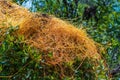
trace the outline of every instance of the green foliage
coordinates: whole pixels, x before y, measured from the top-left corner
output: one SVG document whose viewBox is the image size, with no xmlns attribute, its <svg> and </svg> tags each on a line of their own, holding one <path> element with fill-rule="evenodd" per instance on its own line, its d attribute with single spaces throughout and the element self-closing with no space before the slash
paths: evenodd
<svg viewBox="0 0 120 80">
<path fill-rule="evenodd" d="M 104 54 L 103 54 L 105 57 L 109 66 L 110 70 L 114 69 L 119 63 L 120 65 L 120 58 L 119 60 L 120 54 L 119 55 L 120 51 L 119 49 L 120 47 L 120 39 L 119 35 L 120 33 L 119 29 L 120 29 L 119 17 L 120 13 L 115 11 L 114 12 L 113 5 L 115 4 L 115 0 L 110 1 L 109 4 L 104 5 L 103 2 L 104 1 L 98 0 L 99 1 L 95 3 L 98 4 L 98 11 L 97 15 L 99 19 L 99 21 L 97 22 L 95 22 L 96 23 L 91 25 L 91 24 L 88 24 L 94 22 L 92 21 L 88 21 L 90 22 L 87 24 L 89 25 L 85 25 L 88 32 L 94 39 L 96 41 L 102 44 L 103 44 L 103 45 L 105 48 L 107 52 Z M 116 80 L 119 78 L 120 78 L 119 74 L 117 74 L 119 75 L 112 77 Z"/>
<path fill-rule="evenodd" d="M 4 39 L 1 43 L 0 48 L 0 57 L 1 55 L 0 60 L 0 78 L 2 78 L 2 80 L 6 80 L 10 79 L 14 80 L 18 79 L 23 80 L 28 78 L 28 77 L 32 79 L 33 77 L 35 80 L 38 74 L 38 72 L 36 72 L 36 74 L 32 74 L 35 73 L 34 69 L 34 68 L 36 69 L 37 68 L 41 68 L 41 65 L 40 65 L 36 63 L 35 62 L 38 57 L 40 58 L 40 55 L 36 54 L 37 53 L 38 53 L 36 49 L 30 47 L 26 44 L 23 36 L 18 36 L 20 37 L 13 35 L 13 33 L 16 29 L 12 27 L 11 26 L 8 30 L 7 28 L 6 35 L 5 34 Z"/>
<path fill-rule="evenodd" d="M 102 61 L 99 66 L 98 66 L 97 62 L 96 64 L 92 64 L 97 61 L 95 61 L 86 57 L 86 58 L 82 60 L 78 59 L 74 60 L 74 62 L 67 62 L 56 65 L 54 65 L 46 64 L 44 57 L 46 55 L 35 48 L 29 46 L 31 45 L 26 44 L 26 41 L 23 36 L 21 36 L 15 35 L 17 30 L 20 28 L 18 27 L 9 27 L 11 28 L 7 28 L 4 32 L 4 35 L 0 36 L 5 38 L 1 40 L 0 49 L 0 79 L 5 80 L 74 80 L 72 79 L 79 80 L 96 80 L 96 78 L 100 76 L 100 79 L 107 79 L 107 77 L 105 75 L 105 68 Z M 53 57 L 53 53 L 48 53 L 48 57 L 52 58 Z M 1 32 L 3 32 L 3 30 L 0 31 Z M 97 66 L 99 67 L 95 67 Z"/>
<path fill-rule="evenodd" d="M 115 4 L 115 0 L 93 0 L 92 6 L 93 5 L 99 6 L 97 8 L 97 14 L 96 14 L 98 18 L 98 22 L 97 22 L 92 18 L 88 21 L 82 21 L 82 16 L 84 9 L 85 6 L 89 6 L 90 5 L 83 4 L 82 5 L 80 0 L 78 0 L 78 4 L 76 5 L 74 1 L 70 1 L 66 0 L 64 0 L 73 6 L 71 6 L 67 5 L 63 5 L 66 3 L 62 1 L 56 0 L 54 2 L 52 1 L 46 2 L 45 7 L 38 9 L 38 11 L 43 12 L 45 12 L 56 15 L 56 16 L 67 19 L 73 22 L 78 25 L 82 22 L 85 27 L 85 28 L 90 35 L 91 35 L 94 40 L 102 44 L 105 48 L 107 52 L 103 54 L 104 58 L 106 59 L 110 69 L 112 69 L 117 66 L 116 65 L 120 63 L 120 49 L 119 51 L 120 43 L 120 36 L 119 38 L 120 33 L 119 29 L 120 29 L 119 19 L 120 13 L 115 11 L 114 12 L 113 5 Z M 71 10 L 72 8 L 73 7 L 74 7 L 75 10 Z M 75 11 L 74 13 L 71 11 Z M 57 2 L 59 1 L 59 3 Z M 57 12 L 59 13 L 56 13 Z"/>
<path fill-rule="evenodd" d="M 85 2 L 87 0 L 82 0 L 78 0 L 78 4 L 76 4 L 75 0 L 64 0 L 66 1 L 70 4 L 69 5 L 65 4 L 66 3 L 62 0 L 33 0 L 32 2 L 33 4 L 31 8 L 29 9 L 32 11 L 36 11 L 45 13 L 52 14 L 58 17 L 70 20 L 71 21 L 78 25 L 81 23 L 82 23 L 84 27 L 94 40 L 100 43 L 105 47 L 106 51 L 107 52 L 102 54 L 106 60 L 109 68 L 110 68 L 110 70 L 117 66 L 117 64 L 120 64 L 120 31 L 120 12 L 116 12 L 113 8 L 114 5 L 116 0 L 90 0 L 90 3 L 89 3 Z M 97 11 L 98 22 L 97 22 L 92 18 L 88 21 L 82 21 L 82 16 L 84 9 L 85 6 L 89 6 L 88 4 L 90 4 L 98 6 Z M 115 77 L 113 77 L 114 80 L 118 80 L 120 77 L 118 73 Z M 99 71 L 103 70 L 102 69 L 101 65 L 99 69 L 97 72 L 103 73 Z M 49 79 L 54 79 L 53 76 L 50 76 L 46 78 Z M 81 77 L 77 77 L 76 76 L 77 80 L 82 80 L 82 78 Z M 79 74 L 83 73 L 82 71 L 78 71 L 77 74 Z M 2 66 L 0 64 L 0 71 L 2 70 Z M 101 75 L 99 80 L 103 77 L 106 77 L 102 75 Z M 69 80 L 69 77 L 66 77 L 65 80 Z M 43 4 L 40 7 L 39 3 Z M 17 3 L 17 1 L 19 2 L 21 0 L 16 0 Z M 48 55 L 51 56 L 52 56 L 52 54 Z M 83 1 L 84 3 L 84 5 L 82 2 Z M 120 0 L 117 1 L 120 2 Z M 90 65 L 89 62 L 88 65 Z M 80 75 L 83 76 L 83 75 L 84 74 Z M 23 0 L 25 1 L 27 0 Z M 101 60 L 100 62 L 102 62 Z M 86 73 L 85 75 L 87 75 Z"/>
</svg>

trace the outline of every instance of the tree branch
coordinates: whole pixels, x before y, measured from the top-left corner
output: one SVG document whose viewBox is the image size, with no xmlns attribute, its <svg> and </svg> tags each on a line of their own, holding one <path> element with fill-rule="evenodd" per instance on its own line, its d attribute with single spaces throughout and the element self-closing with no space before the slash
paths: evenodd
<svg viewBox="0 0 120 80">
<path fill-rule="evenodd" d="M 114 76 L 115 75 L 119 73 L 120 73 L 120 63 L 117 67 L 110 71 L 110 75 Z"/>
</svg>

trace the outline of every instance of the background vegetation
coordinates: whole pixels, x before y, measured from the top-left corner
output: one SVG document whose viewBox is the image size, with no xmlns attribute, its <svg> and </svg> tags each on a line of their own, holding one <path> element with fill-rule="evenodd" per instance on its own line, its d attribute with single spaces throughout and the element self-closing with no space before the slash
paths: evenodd
<svg viewBox="0 0 120 80">
<path fill-rule="evenodd" d="M 79 27 L 77 28 L 81 27 L 81 23 L 83 25 L 82 27 L 86 29 L 89 35 L 97 42 L 103 45 L 106 51 L 106 52 L 102 54 L 104 57 L 109 68 L 109 70 L 112 70 L 120 64 L 120 20 L 120 13 L 119 9 L 120 1 L 118 0 L 28 0 L 12 0 L 15 2 L 21 5 L 28 7 L 33 12 L 40 12 L 54 15 L 60 18 L 67 20 L 71 22 L 75 25 Z M 11 76 L 6 76 L 8 77 L 13 77 L 15 79 L 19 78 L 19 75 L 24 75 L 23 80 L 28 78 L 29 76 L 29 79 L 35 80 L 37 79 L 37 75 L 39 75 L 43 72 L 38 72 L 40 68 L 41 69 L 44 70 L 44 66 L 39 65 L 41 64 L 34 63 L 34 60 L 36 60 L 36 58 L 33 58 L 29 55 L 25 53 L 30 53 L 32 56 L 34 53 L 38 53 L 37 50 L 34 49 L 28 46 L 22 42 L 20 41 L 24 41 L 24 37 L 14 38 L 12 35 L 8 34 L 5 37 L 4 43 L 0 48 L 0 52 L 5 54 L 0 54 L 1 55 L 5 57 L 0 58 L 1 62 L 0 63 L 0 71 L 3 71 L 2 75 L 6 74 L 9 75 L 8 72 L 11 71 L 15 72 L 19 72 L 20 74 L 15 77 L 14 77 L 13 76 L 17 74 L 17 73 Z M 97 6 L 97 11 L 96 15 L 98 19 L 98 21 L 97 21 L 92 17 L 88 20 L 82 20 L 84 9 L 87 6 L 91 6 L 93 5 Z M 48 79 L 55 80 L 55 78 L 54 76 L 59 73 L 53 73 L 52 75 L 46 76 L 42 79 L 50 80 Z M 99 80 L 103 79 L 108 80 L 108 78 L 106 78 L 108 72 L 105 73 L 107 74 L 101 72 L 99 76 L 100 76 L 98 80 Z M 119 80 L 120 78 L 120 73 L 119 73 L 115 75 L 110 79 L 116 80 Z M 84 79 L 87 80 L 92 79 L 90 75 L 85 74 L 81 76 L 83 76 L 87 79 Z M 6 56 L 14 55 L 14 53 L 19 54 L 15 56 L 12 58 Z M 3 63 L 7 68 L 9 68 L 4 71 L 3 70 Z M 77 77 L 77 74 L 76 76 L 76 80 L 83 80 L 82 78 Z M 79 71 L 75 73 L 80 75 L 82 72 L 83 71 Z M 66 75 L 65 80 L 71 80 Z M 26 74 L 22 74 L 23 70 L 27 73 Z M 34 55 L 34 57 L 39 56 L 40 58 L 40 55 Z M 17 61 L 13 58 L 18 58 L 18 61 Z M 13 64 L 15 61 L 21 63 L 15 63 Z M 17 67 L 14 71 L 13 68 L 14 67 Z M 24 68 L 24 67 L 28 65 L 28 67 L 26 68 Z M 102 67 L 100 67 L 100 72 L 102 69 Z M 30 5 L 31 3 L 31 6 L 28 5 L 28 1 Z M 93 65 L 88 65 L 88 67 L 91 66 Z M 32 63 L 30 64 L 25 64 L 27 63 Z M 13 67 L 8 67 L 12 65 Z M 21 66 L 25 66 L 23 67 L 21 68 Z M 6 53 L 11 52 L 8 54 Z M 15 52 L 13 50 L 14 48 Z M 49 71 L 50 73 L 52 72 L 50 71 Z M 42 77 L 38 78 L 41 79 L 41 78 Z M 10 41 L 12 40 L 13 42 Z M 10 46 L 5 46 L 8 45 Z M 7 62 L 10 61 L 12 62 Z"/>
</svg>

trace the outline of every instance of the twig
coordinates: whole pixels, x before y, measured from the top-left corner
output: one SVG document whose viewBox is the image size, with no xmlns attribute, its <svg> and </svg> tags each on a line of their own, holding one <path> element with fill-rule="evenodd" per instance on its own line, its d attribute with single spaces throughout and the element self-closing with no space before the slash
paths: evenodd
<svg viewBox="0 0 120 80">
<path fill-rule="evenodd" d="M 110 75 L 114 76 L 115 75 L 119 73 L 120 73 L 120 63 L 117 67 L 110 71 Z"/>
<path fill-rule="evenodd" d="M 0 76 L 0 78 L 11 78 L 13 76 Z"/>
</svg>

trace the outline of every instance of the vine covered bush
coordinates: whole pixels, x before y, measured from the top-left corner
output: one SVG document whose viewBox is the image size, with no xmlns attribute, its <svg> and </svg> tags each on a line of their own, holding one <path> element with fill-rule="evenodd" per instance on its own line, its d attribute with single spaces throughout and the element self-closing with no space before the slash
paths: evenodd
<svg viewBox="0 0 120 80">
<path fill-rule="evenodd" d="M 110 71 L 116 67 L 120 63 L 119 44 L 120 46 L 119 39 L 119 15 L 120 17 L 119 11 L 116 11 L 114 7 L 118 6 L 118 4 L 115 4 L 117 0 L 89 0 L 87 3 L 87 0 L 38 0 L 34 0 L 30 3 L 33 5 L 29 8 L 32 12 L 35 12 L 46 13 L 54 15 L 60 18 L 68 20 L 79 28 L 81 27 L 86 29 L 87 33 L 96 41 L 104 46 L 106 52 L 103 52 L 101 55 L 100 49 L 98 52 L 100 55 L 99 61 L 95 61 L 96 59 L 95 60 L 87 57 L 87 58 L 81 57 L 83 58 L 76 58 L 75 57 L 73 61 L 66 60 L 67 58 L 65 60 L 68 62 L 63 62 L 60 64 L 53 63 L 56 61 L 51 61 L 53 65 L 47 63 L 46 65 L 44 58 L 45 59 L 49 60 L 53 59 L 53 53 L 52 53 L 50 48 L 44 47 L 50 51 L 39 50 L 43 48 L 36 46 L 39 42 L 37 40 L 37 44 L 30 42 L 31 37 L 26 37 L 30 39 L 29 40 L 29 42 L 24 35 L 29 36 L 33 33 L 38 33 L 33 31 L 32 33 L 27 35 L 28 31 L 24 33 L 24 29 L 23 27 L 23 31 L 17 31 L 19 32 L 23 32 L 23 35 L 16 36 L 12 34 L 10 29 L 9 28 L 5 29 L 1 29 L 3 33 L 0 32 L 0 57 L 0 69 L 0 79 L 2 78 L 3 80 L 12 79 L 27 79 L 34 80 L 38 79 L 53 80 L 58 79 L 69 80 L 73 79 L 80 80 L 91 80 L 102 79 L 109 80 L 110 78 L 115 80 L 119 79 L 119 73 L 113 76 L 109 75 L 109 71 Z M 29 12 L 21 8 L 25 11 L 26 15 L 20 15 L 24 12 L 23 11 L 17 12 L 19 13 L 15 15 L 19 15 L 18 19 L 14 21 L 14 18 L 12 18 L 13 22 L 12 22 L 13 26 L 16 26 L 18 26 L 14 24 L 21 24 L 21 23 L 21 20 L 25 19 L 26 22 L 22 23 L 24 25 L 20 25 L 20 29 L 21 27 L 22 26 L 26 26 L 31 29 L 33 29 L 34 28 L 30 28 L 28 22 L 32 22 L 31 20 L 37 15 L 37 17 L 41 17 L 42 16 L 38 14 L 34 15 L 30 21 L 28 16 L 30 16 L 33 14 L 28 15 Z M 97 6 L 97 11 L 96 15 L 98 19 L 98 21 L 96 21 L 93 16 L 88 20 L 82 20 L 84 9 L 85 7 L 89 7 L 92 5 Z M 20 5 L 24 5 L 24 7 L 26 2 L 27 4 L 27 0 L 12 0 L 15 2 L 19 4 Z M 50 41 L 50 35 L 48 35 L 48 38 L 43 39 L 46 40 L 44 41 L 49 40 L 48 44 Z M 62 55 L 60 55 L 61 57 L 57 57 L 58 59 L 57 63 L 61 60 Z M 14 34 L 14 30 L 16 34 L 16 30 L 15 27 L 11 29 L 13 30 L 12 31 Z M 70 30 L 71 32 L 71 29 L 66 28 L 68 29 L 63 28 L 66 30 Z M 46 14 L 41 15 L 46 17 L 47 17 Z M 62 52 L 67 51 L 65 48 Z M 61 31 L 61 35 L 63 33 L 64 36 L 64 32 Z M 59 23 L 59 19 L 55 19 L 53 20 L 58 20 Z M 8 31 L 5 30 L 10 30 L 10 34 Z M 4 19 L 0 18 L 0 21 Z M 11 21 L 10 17 L 8 21 Z M 54 40 L 52 37 L 51 41 Z M 45 31 L 43 32 L 47 32 L 49 31 Z M 2 35 L 5 33 L 7 34 Z M 76 51 L 73 52 L 76 53 Z M 4 23 L 2 26 L 3 27 Z"/>
</svg>

